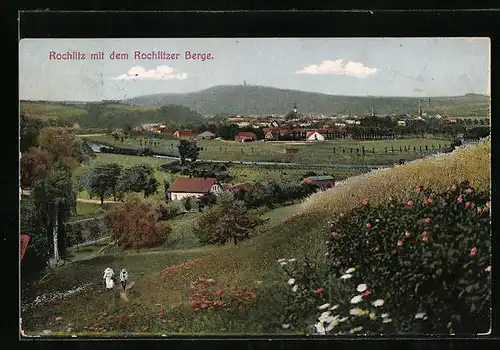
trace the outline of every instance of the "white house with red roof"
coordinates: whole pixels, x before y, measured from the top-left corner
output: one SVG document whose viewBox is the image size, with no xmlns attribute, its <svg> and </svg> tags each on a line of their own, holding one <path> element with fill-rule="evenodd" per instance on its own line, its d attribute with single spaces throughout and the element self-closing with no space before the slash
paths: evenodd
<svg viewBox="0 0 500 350">
<path fill-rule="evenodd" d="M 308 132 L 306 136 L 306 140 L 309 141 L 324 141 L 325 139 L 325 137 L 321 133 L 317 131 L 312 131 L 314 132 Z"/>
<path fill-rule="evenodd" d="M 187 197 L 193 197 L 197 198 L 209 193 L 217 194 L 223 191 L 222 187 L 215 178 L 198 178 L 178 177 L 172 186 L 170 190 L 170 200 L 181 200 Z"/>
</svg>

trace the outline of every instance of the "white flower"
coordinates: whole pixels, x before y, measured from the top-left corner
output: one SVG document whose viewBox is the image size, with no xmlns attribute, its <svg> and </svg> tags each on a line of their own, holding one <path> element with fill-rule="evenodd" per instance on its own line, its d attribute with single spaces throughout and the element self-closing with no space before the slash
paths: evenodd
<svg viewBox="0 0 500 350">
<path fill-rule="evenodd" d="M 350 268 L 344 273 L 347 274 L 351 274 L 351 273 L 356 271 L 357 270 L 353 267 L 351 268 Z"/>
<path fill-rule="evenodd" d="M 383 318 L 386 318 L 390 315 L 387 313 L 383 313 L 385 314 L 381 314 L 382 319 Z"/>
<path fill-rule="evenodd" d="M 293 285 L 294 284 L 296 280 L 294 278 L 290 278 L 288 281 L 289 286 L 290 285 Z"/>
<path fill-rule="evenodd" d="M 333 306 L 329 309 L 331 310 L 334 310 L 338 308 L 340 306 L 338 304 Z"/>
<path fill-rule="evenodd" d="M 388 323 L 392 322 L 392 319 L 390 318 L 384 318 L 382 322 L 383 323 Z"/>
<path fill-rule="evenodd" d="M 342 323 L 348 320 L 350 318 L 348 317 L 344 317 L 338 321 Z"/>
<path fill-rule="evenodd" d="M 319 310 L 323 310 L 328 308 L 329 306 L 330 308 L 330 304 L 328 303 L 326 303 L 318 307 Z"/>
<path fill-rule="evenodd" d="M 358 285 L 356 290 L 359 292 L 363 292 L 367 289 L 367 285 L 365 284 L 360 284 Z"/>
<path fill-rule="evenodd" d="M 335 322 L 335 321 L 331 323 L 325 328 L 326 333 L 327 332 L 331 331 L 334 327 L 338 325 L 338 322 Z"/>
<path fill-rule="evenodd" d="M 350 309 L 349 313 L 352 315 L 359 316 L 364 314 L 362 313 L 364 313 L 362 309 L 358 308 L 352 308 L 354 309 Z"/>
<path fill-rule="evenodd" d="M 276 262 L 281 263 L 286 261 L 286 259 L 280 259 Z"/>
<path fill-rule="evenodd" d="M 325 333 L 325 329 L 322 322 L 319 322 L 315 324 L 316 332 L 319 334 L 324 335 Z"/>
<path fill-rule="evenodd" d="M 210 283 L 213 282 L 215 281 L 212 279 L 209 279 L 206 281 Z"/>
<path fill-rule="evenodd" d="M 284 261 L 279 264 L 282 266 L 284 266 L 288 263 Z"/>
<path fill-rule="evenodd" d="M 413 317 L 416 319 L 423 319 L 426 315 L 426 313 L 420 312 L 422 313 L 418 313 Z"/>
<path fill-rule="evenodd" d="M 329 316 L 330 318 L 331 312 L 329 311 L 325 311 L 327 312 L 323 312 L 318 319 L 318 321 L 322 322 L 326 320 Z"/>
<path fill-rule="evenodd" d="M 284 329 L 288 329 L 290 326 L 290 324 L 282 324 L 282 328 Z"/>
<path fill-rule="evenodd" d="M 290 259 L 289 258 L 288 262 L 294 262 L 297 260 L 294 258 Z"/>
<path fill-rule="evenodd" d="M 352 304 L 356 304 L 362 301 L 363 297 L 363 295 L 358 295 L 354 297 L 353 297 L 350 302 Z"/>
<path fill-rule="evenodd" d="M 259 285 L 263 283 L 263 281 L 258 280 L 260 281 L 255 281 L 255 283 Z"/>
<path fill-rule="evenodd" d="M 382 299 L 379 299 L 375 300 L 372 304 L 374 305 L 372 306 L 378 307 L 384 305 L 384 300 Z"/>
<path fill-rule="evenodd" d="M 350 274 L 345 274 L 340 277 L 342 279 L 348 279 L 352 277 L 352 275 Z"/>
<path fill-rule="evenodd" d="M 485 269 L 485 271 L 490 272 L 491 270 L 491 265 L 489 266 Z"/>
<path fill-rule="evenodd" d="M 297 292 L 298 290 L 298 286 L 299 285 L 295 284 L 292 289 L 293 292 Z"/>
<path fill-rule="evenodd" d="M 325 252 L 325 257 L 329 256 L 329 255 L 328 251 L 326 254 Z"/>
</svg>

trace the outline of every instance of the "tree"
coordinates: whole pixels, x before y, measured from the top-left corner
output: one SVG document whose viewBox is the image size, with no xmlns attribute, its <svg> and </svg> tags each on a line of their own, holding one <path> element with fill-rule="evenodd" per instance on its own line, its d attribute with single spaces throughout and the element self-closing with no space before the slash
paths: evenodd
<svg viewBox="0 0 500 350">
<path fill-rule="evenodd" d="M 193 162 L 195 162 L 198 158 L 200 149 L 197 145 L 196 141 L 186 140 L 185 141 L 184 139 L 179 141 L 178 147 L 179 153 L 181 159 L 181 163 L 184 164 L 186 159 L 187 158 L 188 158 Z"/>
<path fill-rule="evenodd" d="M 123 129 L 124 133 L 124 134 L 129 135 L 130 135 L 133 129 L 132 125 L 128 123 L 126 123 Z"/>
<path fill-rule="evenodd" d="M 49 152 L 55 161 L 61 160 L 65 162 L 73 168 L 75 168 L 80 163 L 88 161 L 93 153 L 90 147 L 85 146 L 85 143 L 81 140 L 74 137 L 76 136 L 63 128 L 53 127 L 46 127 L 41 130 L 39 140 L 41 149 Z"/>
<path fill-rule="evenodd" d="M 66 253 L 66 240 L 63 225 L 75 211 L 76 207 L 76 199 L 77 195 L 73 185 L 70 167 L 66 163 L 58 162 L 44 177 L 37 179 L 33 185 L 32 194 L 37 213 L 42 220 L 44 229 L 47 235 L 47 240 L 51 249 L 53 249 L 53 257 L 57 263 L 60 257 L 64 258 Z"/>
<path fill-rule="evenodd" d="M 194 230 L 201 242 L 211 244 L 224 244 L 228 241 L 233 241 L 235 246 L 240 241 L 249 238 L 250 231 L 255 227 L 261 224 L 264 221 L 259 217 L 249 212 L 242 201 L 235 200 L 233 193 L 223 193 L 218 198 L 218 204 L 202 214 L 195 223 Z"/>
<path fill-rule="evenodd" d="M 128 200 L 124 203 L 106 212 L 104 219 L 107 230 L 111 233 L 112 238 L 117 244 L 125 249 L 131 248 L 152 247 L 164 243 L 171 229 L 167 223 L 159 221 L 160 214 L 149 201 L 135 197 Z"/>
<path fill-rule="evenodd" d="M 26 152 L 30 147 L 39 147 L 39 138 L 40 132 L 44 125 L 42 120 L 34 118 L 30 118 L 23 114 L 20 118 L 20 152 Z"/>
<path fill-rule="evenodd" d="M 110 163 L 106 164 L 99 164 L 90 169 L 84 179 L 84 185 L 88 192 L 94 194 L 98 195 L 101 201 L 101 206 L 104 202 L 104 199 L 108 196 L 113 195 L 115 202 L 118 192 L 118 183 L 122 170 L 122 166 L 115 163 Z"/>
<path fill-rule="evenodd" d="M 159 182 L 155 177 L 155 172 L 153 167 L 148 164 L 137 164 L 124 169 L 122 172 L 118 181 L 118 191 L 121 197 L 124 193 L 133 192 L 144 192 L 144 196 L 147 197 L 157 192 L 159 186 Z"/>
<path fill-rule="evenodd" d="M 183 202 L 183 203 L 185 210 L 189 212 L 192 208 L 192 199 L 190 197 L 186 197 Z"/>
<path fill-rule="evenodd" d="M 169 202 L 170 200 L 170 190 L 169 192 L 170 185 L 168 181 L 164 179 L 164 198 L 165 202 Z"/>
<path fill-rule="evenodd" d="M 21 187 L 26 188 L 30 187 L 36 179 L 40 178 L 43 174 L 49 170 L 52 164 L 52 157 L 48 152 L 44 151 L 39 148 L 31 147 L 28 151 L 23 153 L 20 163 L 20 177 Z"/>
</svg>

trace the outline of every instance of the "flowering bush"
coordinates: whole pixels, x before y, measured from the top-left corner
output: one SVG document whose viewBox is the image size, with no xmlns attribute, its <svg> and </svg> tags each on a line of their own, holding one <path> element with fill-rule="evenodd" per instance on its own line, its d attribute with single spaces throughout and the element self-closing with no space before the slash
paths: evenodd
<svg viewBox="0 0 500 350">
<path fill-rule="evenodd" d="M 340 278 L 348 267 L 355 267 L 359 276 L 365 281 L 386 300 L 386 308 L 390 314 L 398 331 L 409 332 L 413 331 L 466 333 L 486 332 L 490 325 L 490 271 L 491 237 L 490 192 L 476 192 L 466 181 L 458 185 L 452 186 L 448 191 L 438 194 L 418 186 L 413 200 L 403 203 L 397 203 L 390 198 L 386 204 L 372 207 L 367 201 L 347 215 L 342 214 L 331 222 L 331 237 L 327 244 L 329 248 L 329 265 L 334 276 Z M 424 313 L 429 321 L 416 327 L 413 316 Z"/>
<path fill-rule="evenodd" d="M 192 282 L 189 288 L 191 293 L 188 299 L 188 306 L 196 313 L 211 311 L 222 311 L 234 313 L 241 315 L 254 301 L 256 297 L 256 292 L 250 291 L 247 286 L 231 286 L 227 291 L 218 286 L 215 280 L 205 277 L 199 277 L 196 281 Z"/>
</svg>

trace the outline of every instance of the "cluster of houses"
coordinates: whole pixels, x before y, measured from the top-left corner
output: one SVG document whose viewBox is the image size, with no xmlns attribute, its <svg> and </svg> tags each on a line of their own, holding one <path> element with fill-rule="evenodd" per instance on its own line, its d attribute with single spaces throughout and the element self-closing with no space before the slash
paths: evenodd
<svg viewBox="0 0 500 350">
<path fill-rule="evenodd" d="M 210 193 L 216 195 L 224 191 L 235 192 L 244 189 L 248 189 L 252 187 L 251 183 L 247 182 L 235 185 L 222 184 L 215 178 L 200 178 L 178 177 L 171 187 L 169 196 L 171 201 L 182 200 L 189 197 L 192 198 L 198 198 Z M 329 176 L 311 176 L 303 179 L 302 182 L 316 185 L 321 189 L 330 188 L 335 185 L 335 181 L 333 177 Z"/>
</svg>

